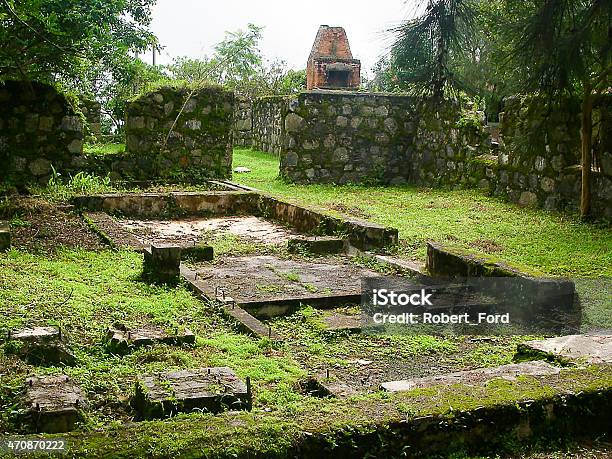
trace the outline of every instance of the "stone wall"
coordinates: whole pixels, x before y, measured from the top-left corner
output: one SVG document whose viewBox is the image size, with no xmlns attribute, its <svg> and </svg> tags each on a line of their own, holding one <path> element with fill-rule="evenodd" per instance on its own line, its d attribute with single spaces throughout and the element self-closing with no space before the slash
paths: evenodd
<svg viewBox="0 0 612 459">
<path fill-rule="evenodd" d="M 472 185 L 479 182 L 464 172 L 472 167 L 470 161 L 484 153 L 485 135 L 481 125 L 472 126 L 460 124 L 460 108 L 448 102 L 433 105 L 408 96 L 331 91 L 311 91 L 299 94 L 297 98 L 285 102 L 286 111 L 280 110 L 283 120 L 283 145 L 281 157 L 281 176 L 289 181 L 299 183 L 376 183 L 399 184 L 413 182 L 434 185 L 459 183 L 463 178 Z M 474 164 L 474 168 L 483 168 L 481 164 Z"/>
<path fill-rule="evenodd" d="M 568 100 L 551 108 L 542 100 L 526 97 L 513 97 L 506 100 L 501 115 L 500 151 L 495 166 L 496 181 L 492 186 L 492 192 L 525 206 L 539 206 L 550 210 L 579 209 L 581 181 L 580 158 L 580 105 L 578 101 Z M 610 98 L 605 98 L 596 106 L 595 119 L 601 121 L 595 130 L 595 141 L 601 161 L 601 171 L 593 173 L 592 194 L 593 214 L 612 218 L 612 147 L 608 133 L 612 130 L 610 119 Z"/>
<path fill-rule="evenodd" d="M 284 96 L 270 96 L 257 99 L 253 102 L 253 142 L 252 144 L 254 149 L 279 155 L 281 154 L 283 143 L 283 133 L 284 117 L 288 109 L 288 98 Z"/>
<path fill-rule="evenodd" d="M 249 98 L 237 96 L 235 105 L 234 122 L 234 130 L 233 135 L 234 143 L 234 147 L 252 148 L 253 139 L 253 101 Z"/>
<path fill-rule="evenodd" d="M 192 94 L 189 88 L 163 87 L 155 91 L 145 94 L 128 104 L 126 112 L 126 128 L 127 154 L 124 159 L 113 166 L 113 172 L 120 173 L 127 179 L 145 180 L 153 178 L 167 180 L 192 181 L 196 182 L 211 178 L 222 179 L 231 177 L 232 147 L 232 133 L 234 122 L 234 93 L 217 87 L 208 87 L 198 90 Z M 174 123 L 178 116 L 178 122 Z"/>
<path fill-rule="evenodd" d="M 82 153 L 83 143 L 83 124 L 82 115 L 78 114 L 66 97 L 60 94 L 51 86 L 35 82 L 6 81 L 0 84 L 0 165 L 0 178 L 16 185 L 37 181 L 46 185 L 54 167 L 59 173 L 71 169 L 74 157 Z"/>
<path fill-rule="evenodd" d="M 88 141 L 95 142 L 101 140 L 101 107 L 100 103 L 93 99 L 85 98 L 81 98 L 79 102 L 80 108 L 85 118 L 86 123 L 85 126 L 85 130 Z"/>
</svg>

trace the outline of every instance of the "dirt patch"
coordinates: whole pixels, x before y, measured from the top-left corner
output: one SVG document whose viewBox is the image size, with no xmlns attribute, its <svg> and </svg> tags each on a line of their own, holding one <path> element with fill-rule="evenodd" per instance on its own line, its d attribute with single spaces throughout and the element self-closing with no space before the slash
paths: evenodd
<svg viewBox="0 0 612 459">
<path fill-rule="evenodd" d="M 11 222 L 12 244 L 14 248 L 34 253 L 53 253 L 60 247 L 81 248 L 89 250 L 100 250 L 107 247 L 101 239 L 82 219 L 70 206 L 62 205 L 54 205 L 41 200 L 23 199 L 14 204 L 11 210 Z"/>
<path fill-rule="evenodd" d="M 499 252 L 503 251 L 503 247 L 494 241 L 486 239 L 479 239 L 473 241 L 469 243 L 469 246 L 478 249 L 487 253 L 492 253 Z"/>
<path fill-rule="evenodd" d="M 195 218 L 166 221 L 158 220 L 118 220 L 119 225 L 130 232 L 138 240 L 143 244 L 148 245 L 156 243 L 173 244 L 184 246 L 192 246 L 202 241 L 207 233 L 219 234 L 228 233 L 238 236 L 247 240 L 275 245 L 280 245 L 298 234 L 284 227 L 254 216 L 247 217 L 232 217 L 207 219 Z"/>
<path fill-rule="evenodd" d="M 337 211 L 344 214 L 362 219 L 371 219 L 372 215 L 355 206 L 348 206 L 342 203 L 333 204 L 328 206 L 329 209 Z"/>
</svg>

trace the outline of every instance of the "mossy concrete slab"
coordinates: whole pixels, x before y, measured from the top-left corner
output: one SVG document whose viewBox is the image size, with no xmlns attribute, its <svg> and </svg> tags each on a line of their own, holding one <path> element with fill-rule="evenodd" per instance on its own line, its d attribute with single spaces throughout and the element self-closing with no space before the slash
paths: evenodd
<svg viewBox="0 0 612 459">
<path fill-rule="evenodd" d="M 511 381 L 515 380 L 520 376 L 544 376 L 558 374 L 560 369 L 543 361 L 536 361 L 532 362 L 524 362 L 516 364 L 503 365 L 498 367 L 477 369 L 427 377 L 386 382 L 381 385 L 382 389 L 389 392 L 402 392 L 420 388 L 425 388 L 440 385 L 446 386 L 455 384 L 478 385 L 482 385 L 491 380 L 499 378 Z"/>
<path fill-rule="evenodd" d="M 34 327 L 8 332 L 7 339 L 4 348 L 5 353 L 16 355 L 34 365 L 52 365 L 65 364 L 70 365 L 74 364 L 76 359 L 68 347 L 60 329 L 55 327 Z"/>
<path fill-rule="evenodd" d="M 169 332 L 161 327 L 148 326 L 136 329 L 118 328 L 110 328 L 107 333 L 108 344 L 112 351 L 117 352 L 125 352 L 132 348 L 157 344 L 179 345 L 186 344 L 195 344 L 195 335 L 187 328 L 174 330 L 174 332 Z"/>
<path fill-rule="evenodd" d="M 57 376 L 33 376 L 26 379 L 26 399 L 27 411 L 33 428 L 36 432 L 53 433 L 67 432 L 73 430 L 77 422 L 82 419 L 81 412 L 87 406 L 86 400 L 79 386 L 66 375 Z"/>
<path fill-rule="evenodd" d="M 524 354 L 538 355 L 562 361 L 576 361 L 590 363 L 612 363 L 612 335 L 604 335 L 595 334 L 591 335 L 573 335 L 550 338 L 550 339 L 529 341 L 522 343 L 518 346 L 518 352 Z"/>
<path fill-rule="evenodd" d="M 319 255 L 334 254 L 342 253 L 345 249 L 345 240 L 343 239 L 330 236 L 314 236 L 308 237 L 304 236 L 288 240 L 288 250 L 293 253 L 308 252 Z"/>
<path fill-rule="evenodd" d="M 132 403 L 142 419 L 148 419 L 168 417 L 180 413 L 187 413 L 196 411 L 217 413 L 227 410 L 239 410 L 250 409 L 252 401 L 250 389 L 243 381 L 239 379 L 231 369 L 226 367 L 203 368 L 141 376 L 136 385 L 136 392 Z"/>
</svg>

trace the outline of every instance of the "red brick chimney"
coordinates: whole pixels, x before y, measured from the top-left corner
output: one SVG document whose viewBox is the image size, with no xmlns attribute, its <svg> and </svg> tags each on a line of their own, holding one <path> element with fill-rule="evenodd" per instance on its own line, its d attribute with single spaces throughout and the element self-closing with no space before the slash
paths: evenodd
<svg viewBox="0 0 612 459">
<path fill-rule="evenodd" d="M 355 90 L 359 88 L 360 82 L 360 61 L 353 58 L 346 32 L 343 27 L 330 27 L 322 24 L 319 29 L 307 65 L 307 89 L 330 89 Z"/>
</svg>

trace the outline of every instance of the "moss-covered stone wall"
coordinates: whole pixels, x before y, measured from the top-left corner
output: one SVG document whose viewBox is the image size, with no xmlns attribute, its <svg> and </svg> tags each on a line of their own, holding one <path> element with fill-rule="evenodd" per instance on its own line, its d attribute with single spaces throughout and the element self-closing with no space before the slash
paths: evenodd
<svg viewBox="0 0 612 459">
<path fill-rule="evenodd" d="M 234 93 L 217 87 L 207 87 L 193 91 L 188 88 L 163 87 L 143 95 L 128 104 L 126 112 L 126 130 L 127 152 L 123 159 L 113 166 L 113 172 L 120 173 L 127 179 L 141 180 L 160 179 L 165 180 L 198 181 L 209 179 L 223 179 L 231 177 L 231 168 L 233 143 L 234 109 Z"/>
<path fill-rule="evenodd" d="M 461 112 L 458 106 L 446 101 L 440 103 L 426 102 L 409 96 L 331 91 L 310 91 L 301 93 L 296 98 L 286 101 L 280 112 L 283 118 L 282 133 L 281 176 L 290 181 L 300 183 L 385 183 L 389 184 L 420 183 L 429 185 L 457 183 L 470 175 L 465 174 L 471 159 L 483 153 L 484 131 L 479 122 L 469 126 L 460 123 Z"/>
<path fill-rule="evenodd" d="M 525 206 L 537 206 L 552 210 L 579 209 L 581 181 L 580 158 L 580 105 L 578 100 L 567 100 L 559 104 L 551 105 L 538 98 L 516 96 L 506 100 L 500 117 L 501 123 L 500 149 L 496 164 L 494 165 L 496 180 L 492 187 L 492 192 Z M 612 218 L 612 147 L 609 133 L 612 129 L 610 110 L 612 98 L 603 98 L 597 105 L 593 116 L 596 121 L 594 143 L 601 169 L 593 173 L 592 194 L 593 214 Z"/>
<path fill-rule="evenodd" d="M 280 155 L 283 147 L 284 137 L 284 129 L 283 131 L 284 117 L 287 112 L 288 102 L 289 98 L 282 96 L 270 96 L 257 99 L 253 101 L 253 124 L 252 145 L 254 149 L 275 154 Z"/>
<path fill-rule="evenodd" d="M 252 100 L 246 97 L 238 96 L 236 98 L 234 120 L 234 147 L 251 148 L 253 140 L 253 104 Z"/>
<path fill-rule="evenodd" d="M 47 183 L 54 167 L 57 172 L 64 173 L 72 169 L 74 158 L 82 153 L 83 145 L 83 116 L 67 98 L 49 85 L 33 82 L 6 81 L 0 85 L 0 179 L 19 186 L 29 182 Z"/>
</svg>

